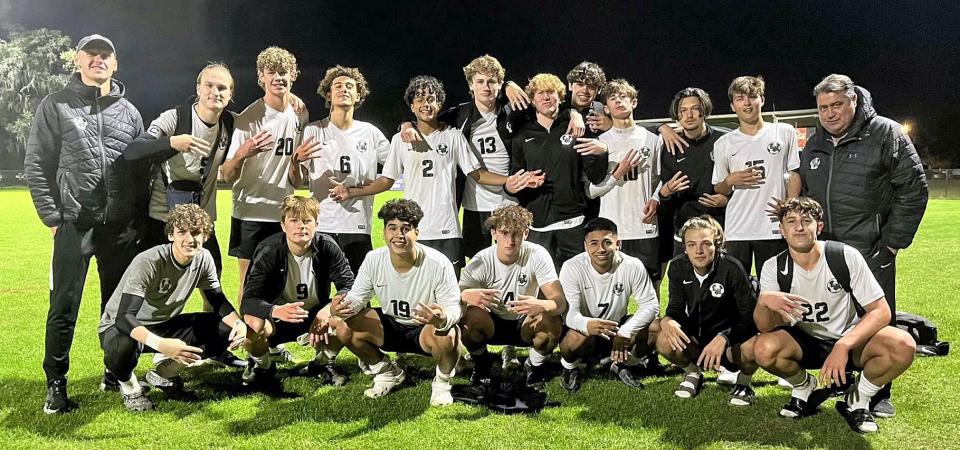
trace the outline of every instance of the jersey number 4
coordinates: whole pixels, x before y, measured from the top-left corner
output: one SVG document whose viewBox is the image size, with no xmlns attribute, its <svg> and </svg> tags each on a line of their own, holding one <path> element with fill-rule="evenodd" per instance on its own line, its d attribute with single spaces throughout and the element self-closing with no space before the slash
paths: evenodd
<svg viewBox="0 0 960 450">
<path fill-rule="evenodd" d="M 289 156 L 293 154 L 294 148 L 294 142 L 293 138 L 278 138 L 275 150 L 275 155 L 280 156 Z"/>
<path fill-rule="evenodd" d="M 397 300 L 391 300 L 389 303 L 393 310 L 393 315 L 398 317 L 409 318 L 410 316 L 410 306 L 407 301 Z"/>
</svg>

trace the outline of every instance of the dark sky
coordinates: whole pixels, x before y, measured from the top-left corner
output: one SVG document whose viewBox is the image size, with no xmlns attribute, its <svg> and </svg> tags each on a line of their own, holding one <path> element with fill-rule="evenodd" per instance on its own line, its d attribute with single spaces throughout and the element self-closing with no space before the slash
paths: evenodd
<svg viewBox="0 0 960 450">
<path fill-rule="evenodd" d="M 601 63 L 609 77 L 624 77 L 637 86 L 641 98 L 636 118 L 664 117 L 671 95 L 685 86 L 700 86 L 712 93 L 719 113 L 730 113 L 725 91 L 730 79 L 743 74 L 762 74 L 767 81 L 767 110 L 805 109 L 816 106 L 810 90 L 823 76 L 834 72 L 845 73 L 872 92 L 880 114 L 913 122 L 921 140 L 940 152 L 955 151 L 947 134 L 960 119 L 960 1 L 889 2 L 863 1 L 751 2 L 634 2 L 428 1 L 378 3 L 315 1 L 102 1 L 0 0 L 1 20 L 31 28 L 48 27 L 62 30 L 75 39 L 97 31 L 115 40 L 121 67 L 116 77 L 127 84 L 129 96 L 148 122 L 192 93 L 195 75 L 207 60 L 222 60 L 232 68 L 239 87 L 233 109 L 239 110 L 262 94 L 255 82 L 255 56 L 270 44 L 285 47 L 296 55 L 302 73 L 293 90 L 307 101 L 313 121 L 327 114 L 314 91 L 326 68 L 337 63 L 361 68 L 374 91 L 356 117 L 376 123 L 389 136 L 405 112 L 401 94 L 410 77 L 425 72 L 445 81 L 450 103 L 469 99 L 461 69 L 473 57 L 490 52 L 507 68 L 507 78 L 522 84 L 535 73 L 549 71 L 563 78 L 572 66 L 584 59 Z"/>
</svg>

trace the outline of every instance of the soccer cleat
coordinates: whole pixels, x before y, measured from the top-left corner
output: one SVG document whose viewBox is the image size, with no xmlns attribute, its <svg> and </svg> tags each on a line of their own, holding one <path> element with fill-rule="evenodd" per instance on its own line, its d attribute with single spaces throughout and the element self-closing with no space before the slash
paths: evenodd
<svg viewBox="0 0 960 450">
<path fill-rule="evenodd" d="M 247 365 L 242 375 L 242 382 L 243 386 L 247 386 L 262 387 L 268 385 L 275 384 L 277 381 L 275 376 L 276 370 L 276 365 L 271 362 L 267 368 L 258 367 L 251 357 L 247 362 Z"/>
<path fill-rule="evenodd" d="M 145 394 L 143 389 L 131 394 L 122 394 L 122 403 L 127 410 L 133 412 L 144 412 L 154 410 L 154 404 Z"/>
<path fill-rule="evenodd" d="M 570 393 L 575 393 L 580 389 L 582 384 L 580 368 L 568 369 L 564 368 L 561 377 L 561 386 Z"/>
<path fill-rule="evenodd" d="M 533 366 L 529 359 L 527 359 L 523 366 L 525 370 L 525 378 L 527 386 L 543 385 L 547 380 L 546 366 L 542 365 L 538 366 Z"/>
<path fill-rule="evenodd" d="M 397 386 L 401 384 L 405 379 L 405 372 L 393 362 L 387 364 L 382 371 L 374 376 L 374 383 L 372 387 L 364 391 L 364 395 L 369 398 L 379 398 L 386 395 Z"/>
<path fill-rule="evenodd" d="M 228 350 L 225 350 L 222 354 L 209 358 L 209 360 L 223 365 L 229 367 L 241 368 L 245 368 L 247 364 L 246 361 L 238 357 Z"/>
<path fill-rule="evenodd" d="M 286 362 L 293 362 L 295 358 L 291 352 L 285 348 L 283 344 L 273 347 L 269 348 L 269 352 L 271 359 L 275 361 Z"/>
<path fill-rule="evenodd" d="M 79 406 L 67 396 L 67 380 L 65 376 L 48 382 L 47 390 L 47 394 L 43 408 L 43 412 L 47 414 L 63 413 L 70 412 Z"/>
<path fill-rule="evenodd" d="M 895 408 L 890 399 L 881 399 L 871 403 L 871 411 L 873 415 L 878 418 L 890 418 L 895 416 L 896 412 Z"/>
<path fill-rule="evenodd" d="M 112 391 L 119 391 L 119 381 L 116 376 L 110 371 L 105 369 L 101 382 L 99 387 L 101 391 L 105 392 Z"/>
<path fill-rule="evenodd" d="M 739 376 L 740 371 L 730 371 L 722 367 L 717 377 L 716 382 L 718 385 L 732 386 L 736 385 L 737 379 L 738 374 Z"/>
<path fill-rule="evenodd" d="M 432 390 L 430 404 L 433 406 L 446 406 L 453 403 L 453 398 L 451 392 L 452 387 L 449 378 L 453 376 L 453 372 L 443 379 L 438 373 L 431 384 Z"/>
<path fill-rule="evenodd" d="M 674 393 L 677 397 L 684 398 L 692 398 L 697 396 L 701 390 L 704 382 L 702 373 L 688 373 L 683 378 Z"/>
<path fill-rule="evenodd" d="M 862 434 L 874 433 L 878 431 L 878 426 L 872 413 L 866 409 L 859 409 L 851 411 L 846 401 L 837 401 L 835 406 L 838 412 L 846 421 L 852 430 Z"/>
<path fill-rule="evenodd" d="M 494 356 L 487 352 L 477 355 L 470 355 L 473 362 L 473 371 L 471 374 L 470 381 L 472 385 L 477 386 L 491 381 L 491 377 L 494 361 Z"/>
<path fill-rule="evenodd" d="M 736 384 L 731 391 L 728 403 L 733 406 L 751 406 L 755 401 L 755 392 L 751 386 L 742 384 Z"/>
<path fill-rule="evenodd" d="M 516 350 L 514 346 L 504 346 L 501 353 L 502 363 L 502 370 L 506 372 L 511 372 L 517 370 L 522 366 L 516 354 Z"/>
<path fill-rule="evenodd" d="M 640 380 L 641 376 L 638 372 L 638 367 L 624 365 L 617 363 L 612 363 L 610 366 L 610 371 L 616 376 L 625 384 L 630 387 L 643 390 L 644 386 Z"/>
<path fill-rule="evenodd" d="M 197 399 L 195 395 L 185 390 L 183 377 L 177 376 L 166 378 L 161 376 L 154 370 L 150 370 L 145 375 L 145 379 L 146 383 L 162 391 L 169 399 L 176 399 L 184 401 L 194 401 Z"/>
<path fill-rule="evenodd" d="M 334 363 L 329 363 L 320 367 L 319 377 L 329 383 L 336 387 L 344 386 L 348 381 L 348 375 L 338 366 Z"/>
</svg>

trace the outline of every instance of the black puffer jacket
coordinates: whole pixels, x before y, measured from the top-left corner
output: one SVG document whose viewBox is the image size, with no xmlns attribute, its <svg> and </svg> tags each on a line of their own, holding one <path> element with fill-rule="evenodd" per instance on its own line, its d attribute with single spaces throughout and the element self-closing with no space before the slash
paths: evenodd
<svg viewBox="0 0 960 450">
<path fill-rule="evenodd" d="M 124 97 L 124 85 L 112 79 L 110 94 L 100 97 L 98 88 L 84 85 L 76 73 L 65 88 L 44 98 L 35 115 L 27 145 L 25 161 L 25 176 L 35 205 L 42 222 L 48 226 L 57 226 L 65 222 L 88 224 L 127 220 L 132 215 L 132 174 L 121 156 L 128 143 L 144 131 L 140 112 Z"/>
<path fill-rule="evenodd" d="M 924 213 L 928 198 L 928 185 L 918 154 L 909 137 L 902 131 L 899 123 L 876 114 L 869 91 L 857 85 L 858 102 L 854 120 L 847 134 L 834 145 L 829 134 L 819 124 L 816 132 L 808 141 L 802 154 L 800 172 L 803 183 L 802 194 L 815 199 L 823 205 L 825 226 L 821 238 L 844 242 L 869 257 L 886 246 L 897 249 L 906 248 L 911 244 Z"/>
</svg>

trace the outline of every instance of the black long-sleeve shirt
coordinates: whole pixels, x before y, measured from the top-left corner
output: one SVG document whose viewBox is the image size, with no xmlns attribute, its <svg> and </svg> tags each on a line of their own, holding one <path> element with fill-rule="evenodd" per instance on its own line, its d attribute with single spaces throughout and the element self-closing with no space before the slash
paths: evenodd
<svg viewBox="0 0 960 450">
<path fill-rule="evenodd" d="M 522 169 L 527 171 L 542 170 L 545 175 L 544 184 L 538 188 L 527 188 L 517 193 L 516 197 L 521 205 L 530 210 L 534 217 L 533 227 L 539 228 L 583 215 L 587 205 L 587 197 L 585 191 L 585 180 L 597 184 L 601 183 L 607 174 L 608 155 L 580 156 L 573 147 L 577 143 L 576 139 L 568 136 L 564 138 L 569 122 L 567 118 L 560 116 L 553 123 L 549 130 L 545 128 L 536 121 L 524 123 L 515 133 L 511 142 L 511 163 L 510 174 Z"/>
<path fill-rule="evenodd" d="M 736 345 L 749 339 L 758 333 L 753 318 L 753 313 L 757 300 L 756 294 L 742 265 L 733 257 L 718 251 L 711 269 L 702 284 L 696 276 L 694 268 L 685 254 L 679 255 L 671 261 L 668 272 L 669 282 L 669 299 L 665 315 L 680 323 L 681 327 L 688 336 L 696 336 L 704 346 L 718 334 L 726 337 L 729 345 Z"/>
<path fill-rule="evenodd" d="M 661 169 L 660 175 L 661 181 L 665 184 L 679 171 L 686 175 L 690 183 L 688 189 L 661 199 L 661 203 L 673 212 L 673 223 L 675 234 L 679 232 L 685 222 L 692 217 L 708 214 L 723 224 L 725 208 L 707 208 L 699 203 L 699 198 L 704 194 L 715 194 L 712 179 L 714 164 L 712 155 L 714 143 L 729 130 L 722 128 L 715 128 L 707 125 L 706 133 L 698 139 L 694 140 L 686 138 L 690 146 L 682 153 L 671 154 L 668 149 L 662 148 L 660 157 Z"/>
</svg>

